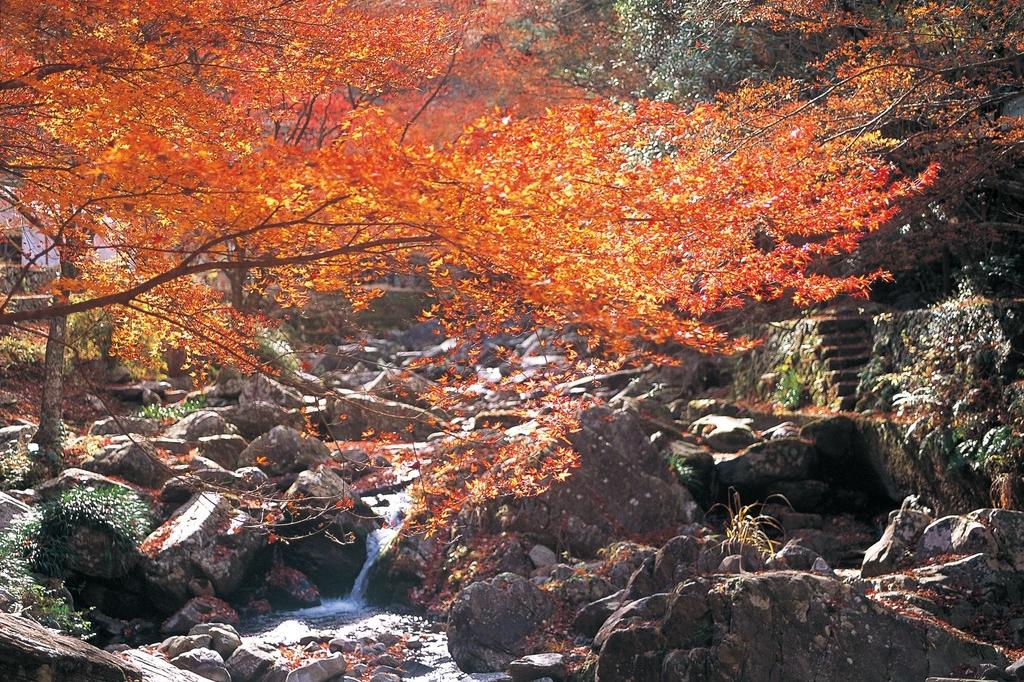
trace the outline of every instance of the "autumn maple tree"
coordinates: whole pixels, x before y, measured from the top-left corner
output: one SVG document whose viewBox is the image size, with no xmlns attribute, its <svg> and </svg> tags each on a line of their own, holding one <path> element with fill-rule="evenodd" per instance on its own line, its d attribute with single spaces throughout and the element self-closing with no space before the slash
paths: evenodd
<svg viewBox="0 0 1024 682">
<path fill-rule="evenodd" d="M 51 240 L 63 264 L 49 303 L 29 310 L 0 303 L 0 324 L 21 325 L 103 307 L 115 323 L 115 352 L 138 354 L 143 333 L 202 357 L 254 368 L 251 344 L 256 318 L 239 303 L 239 289 L 271 295 L 282 305 L 301 305 L 311 291 L 339 291 L 357 302 L 370 295 L 364 285 L 385 273 L 417 270 L 447 294 L 443 308 L 428 312 L 454 324 L 485 326 L 527 312 L 538 325 L 574 325 L 616 353 L 669 342 L 703 350 L 730 350 L 746 345 L 715 324 L 721 313 L 765 301 L 787 300 L 803 305 L 866 290 L 876 271 L 839 275 L 822 267 L 895 217 L 901 201 L 935 179 L 937 169 L 924 165 L 914 177 L 902 177 L 875 153 L 845 153 L 850 141 L 822 134 L 820 118 L 792 104 L 784 113 L 752 109 L 743 123 L 760 131 L 739 141 L 734 108 L 729 103 L 685 106 L 641 100 L 622 102 L 578 95 L 510 114 L 474 106 L 413 136 L 409 127 L 434 120 L 424 113 L 436 100 L 454 97 L 489 51 L 469 42 L 471 14 L 426 5 L 370 4 L 333 0 L 278 2 L 149 2 L 41 3 L 7 0 L 0 16 L 0 199 Z M 215 272 L 234 273 L 235 304 L 205 278 Z M 515 489 L 531 491 L 526 478 L 558 475 L 558 468 L 522 469 Z M 508 489 L 495 479 L 487 494 Z"/>
</svg>

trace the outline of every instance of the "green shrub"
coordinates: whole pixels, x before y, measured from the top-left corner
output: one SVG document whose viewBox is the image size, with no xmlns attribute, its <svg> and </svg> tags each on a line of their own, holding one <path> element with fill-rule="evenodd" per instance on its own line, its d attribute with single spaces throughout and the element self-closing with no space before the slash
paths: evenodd
<svg viewBox="0 0 1024 682">
<path fill-rule="evenodd" d="M 143 417 L 160 420 L 178 420 L 191 413 L 202 409 L 206 407 L 206 400 L 205 396 L 198 396 L 198 397 L 174 404 L 166 405 L 153 404 L 144 406 L 138 411 L 138 415 Z"/>
<path fill-rule="evenodd" d="M 792 410 L 798 409 L 803 404 L 805 391 L 803 384 L 798 375 L 797 371 L 788 362 L 777 368 L 778 379 L 773 397 L 776 403 L 787 409 Z"/>
<path fill-rule="evenodd" d="M 66 491 L 58 498 L 41 504 L 19 524 L 9 540 L 17 545 L 33 571 L 51 576 L 63 576 L 68 539 L 75 528 L 85 526 L 108 532 L 116 545 L 128 550 L 138 545 L 148 534 L 152 521 L 149 506 L 132 491 L 116 486 L 99 488 L 76 488 Z"/>
<path fill-rule="evenodd" d="M 0 445 L 0 488 L 7 489 L 23 489 L 31 486 L 47 477 L 53 469 L 52 464 L 58 463 L 52 454 L 41 451 L 37 445 L 26 440 L 16 440 Z"/>
<path fill-rule="evenodd" d="M 8 371 L 14 367 L 37 364 L 43 361 L 45 353 L 45 343 L 40 337 L 28 336 L 21 334 L 9 334 L 0 336 L 0 371 Z"/>
</svg>

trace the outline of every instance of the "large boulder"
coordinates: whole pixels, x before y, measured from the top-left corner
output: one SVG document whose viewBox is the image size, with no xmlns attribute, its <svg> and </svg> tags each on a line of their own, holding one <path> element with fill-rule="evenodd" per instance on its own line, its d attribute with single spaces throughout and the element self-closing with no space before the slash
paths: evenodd
<svg viewBox="0 0 1024 682">
<path fill-rule="evenodd" d="M 504 671 L 512 661 L 528 653 L 526 649 L 529 637 L 538 633 L 541 627 L 554 611 L 554 606 L 550 597 L 526 579 L 517 575 L 505 573 L 490 580 L 475 583 L 459 592 L 449 610 L 447 628 L 449 651 L 459 668 L 466 672 L 474 673 Z"/>
<path fill-rule="evenodd" d="M 318 439 L 286 426 L 276 426 L 268 432 L 252 441 L 248 447 L 240 453 L 238 460 L 239 466 L 258 466 L 268 473 L 276 475 L 308 469 L 329 460 L 331 454 L 328 447 Z"/>
<path fill-rule="evenodd" d="M 668 598 L 663 612 L 622 619 L 605 633 L 596 662 L 596 682 L 658 679 L 697 682 L 773 682 L 777 680 L 841 680 L 845 682 L 912 681 L 943 675 L 962 677 L 986 664 L 1005 666 L 1005 656 L 991 646 L 958 637 L 954 631 L 892 611 L 834 578 L 803 573 L 776 572 L 765 574 L 689 581 L 678 586 Z"/>
<path fill-rule="evenodd" d="M 277 426 L 286 426 L 299 430 L 303 429 L 305 424 L 303 414 L 298 410 L 290 410 L 273 403 L 265 402 L 254 402 L 243 405 L 234 405 L 218 408 L 211 410 L 221 415 L 224 419 L 237 428 L 239 434 L 250 441 L 261 436 Z"/>
<path fill-rule="evenodd" d="M 224 626 L 233 626 L 239 624 L 239 617 L 237 613 L 228 603 L 213 596 L 205 595 L 192 598 L 163 622 L 160 629 L 163 634 L 183 634 L 193 632 L 198 635 L 201 631 L 196 630 L 197 626 L 215 623 Z"/>
<path fill-rule="evenodd" d="M 219 434 L 198 438 L 198 447 L 200 454 L 227 469 L 233 470 L 238 467 L 239 456 L 249 444 L 243 437 L 237 434 Z"/>
<path fill-rule="evenodd" d="M 62 471 L 54 478 L 39 484 L 34 489 L 40 501 L 59 497 L 62 493 L 75 488 L 88 488 L 95 489 L 111 487 L 115 487 L 130 491 L 135 489 L 131 486 L 95 472 L 77 468 L 69 468 Z"/>
<path fill-rule="evenodd" d="M 979 509 L 967 515 L 968 519 L 979 523 L 986 527 L 992 534 L 997 544 L 999 552 L 1019 571 L 1024 570 L 1024 512 L 1000 509 Z"/>
<path fill-rule="evenodd" d="M 114 476 L 147 488 L 157 488 L 172 476 L 171 470 L 160 458 L 155 449 L 149 442 L 131 442 L 113 450 L 102 450 L 82 463 L 83 469 L 108 476 Z"/>
<path fill-rule="evenodd" d="M 627 534 L 639 535 L 697 520 L 702 514 L 691 494 L 677 483 L 664 461 L 650 443 L 637 417 L 630 411 L 614 411 L 600 407 L 586 410 L 581 414 L 579 430 L 571 435 L 572 444 L 579 456 L 579 465 L 564 482 L 553 485 L 540 496 L 508 503 L 494 517 L 500 527 L 492 530 L 506 530 L 528 534 L 535 541 L 551 546 L 566 546 L 574 556 L 591 557 L 616 536 Z"/>
<path fill-rule="evenodd" d="M 382 398 L 357 391 L 337 389 L 333 392 L 337 397 L 329 401 L 326 412 L 329 430 L 336 440 L 359 440 L 364 432 L 369 431 L 379 434 L 400 434 L 405 438 L 421 440 L 445 429 L 447 416 L 425 408 Z"/>
<path fill-rule="evenodd" d="M 301 408 L 304 404 L 303 397 L 301 392 L 278 381 L 262 374 L 255 374 L 244 381 L 238 397 L 239 404 L 243 406 L 258 403 L 271 403 L 286 408 Z"/>
<path fill-rule="evenodd" d="M 159 606 L 169 611 L 181 604 L 191 595 L 189 583 L 196 579 L 208 580 L 218 596 L 228 597 L 239 587 L 257 553 L 266 543 L 266 535 L 255 528 L 252 520 L 245 512 L 233 510 L 227 499 L 221 495 L 207 492 L 196 495 L 168 521 L 152 533 L 142 544 L 144 574 L 148 582 L 154 587 L 153 600 Z"/>
<path fill-rule="evenodd" d="M 178 439 L 189 442 L 195 442 L 204 437 L 238 433 L 236 427 L 226 420 L 224 416 L 215 410 L 200 410 L 188 414 L 166 430 L 163 434 L 166 438 Z"/>
<path fill-rule="evenodd" d="M 961 516 L 945 516 L 933 522 L 924 529 L 916 545 L 915 560 L 919 562 L 946 555 L 970 555 L 978 553 L 996 554 L 997 546 L 993 533 L 984 525 Z"/>
</svg>

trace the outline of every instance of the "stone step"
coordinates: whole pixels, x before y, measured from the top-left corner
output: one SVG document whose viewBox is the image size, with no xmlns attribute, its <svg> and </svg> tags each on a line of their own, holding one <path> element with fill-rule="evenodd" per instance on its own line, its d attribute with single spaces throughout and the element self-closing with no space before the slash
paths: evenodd
<svg viewBox="0 0 1024 682">
<path fill-rule="evenodd" d="M 817 331 L 822 335 L 840 334 L 854 332 L 865 332 L 870 329 L 871 321 L 870 317 L 851 316 L 846 317 L 841 317 L 821 318 L 816 321 Z"/>
<path fill-rule="evenodd" d="M 855 396 L 859 385 L 859 381 L 846 381 L 833 384 L 832 387 L 831 394 L 841 398 L 851 396 Z"/>
<path fill-rule="evenodd" d="M 853 411 L 856 405 L 857 399 L 855 395 L 847 395 L 838 399 L 838 400 L 834 405 L 834 409 L 841 412 Z"/>
<path fill-rule="evenodd" d="M 841 370 L 829 372 L 825 375 L 831 385 L 836 386 L 851 384 L 855 386 L 859 384 L 861 370 L 858 368 L 850 368 Z"/>
<path fill-rule="evenodd" d="M 871 346 L 863 342 L 855 342 L 844 344 L 822 344 L 818 352 L 820 357 L 826 359 L 844 357 L 855 357 L 870 356 L 871 352 Z"/>
<path fill-rule="evenodd" d="M 870 360 L 870 354 L 860 354 L 856 355 L 842 355 L 830 357 L 825 359 L 824 365 L 827 370 L 832 371 L 863 368 Z"/>
</svg>

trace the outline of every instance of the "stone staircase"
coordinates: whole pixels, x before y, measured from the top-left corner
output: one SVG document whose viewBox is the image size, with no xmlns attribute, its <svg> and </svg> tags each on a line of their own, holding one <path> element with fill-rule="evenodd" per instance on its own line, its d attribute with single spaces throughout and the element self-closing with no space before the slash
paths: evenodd
<svg viewBox="0 0 1024 682">
<path fill-rule="evenodd" d="M 50 300 L 50 295 L 38 293 L 43 287 L 54 279 L 55 271 L 48 269 L 34 268 L 24 272 L 20 264 L 8 261 L 0 261 L 0 305 L 4 305 L 4 312 L 18 312 L 46 307 Z"/>
<path fill-rule="evenodd" d="M 837 312 L 814 318 L 820 342 L 817 353 L 821 359 L 823 371 L 821 375 L 826 401 L 831 408 L 842 411 L 852 410 L 856 404 L 861 372 L 870 360 L 872 347 L 872 317 L 867 314 L 845 311 Z"/>
</svg>

